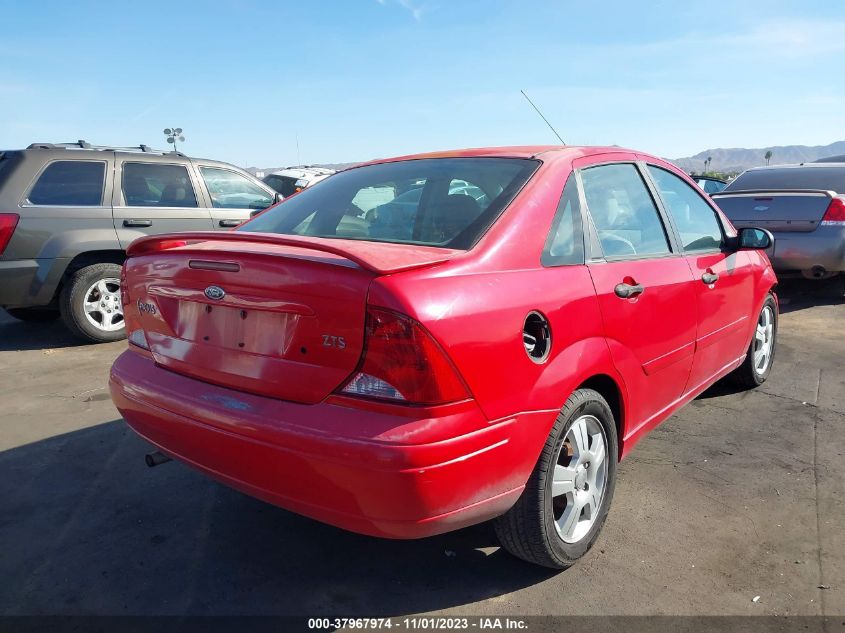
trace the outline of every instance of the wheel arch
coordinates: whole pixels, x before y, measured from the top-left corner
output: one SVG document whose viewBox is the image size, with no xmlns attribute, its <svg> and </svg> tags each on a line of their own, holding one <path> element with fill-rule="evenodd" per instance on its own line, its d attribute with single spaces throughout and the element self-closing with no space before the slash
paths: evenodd
<svg viewBox="0 0 845 633">
<path fill-rule="evenodd" d="M 607 374 L 596 374 L 584 380 L 580 383 L 576 389 L 590 389 L 596 391 L 607 401 L 613 415 L 617 433 L 618 445 L 618 450 L 617 461 L 619 461 L 623 453 L 623 441 L 626 417 L 625 408 L 625 400 L 622 389 L 615 379 Z"/>
<path fill-rule="evenodd" d="M 78 254 L 69 261 L 62 274 L 59 282 L 54 292 L 52 302 L 56 302 L 63 288 L 74 273 L 88 266 L 103 263 L 110 263 L 122 266 L 126 258 L 125 250 L 117 249 L 98 250 L 86 251 Z"/>
</svg>

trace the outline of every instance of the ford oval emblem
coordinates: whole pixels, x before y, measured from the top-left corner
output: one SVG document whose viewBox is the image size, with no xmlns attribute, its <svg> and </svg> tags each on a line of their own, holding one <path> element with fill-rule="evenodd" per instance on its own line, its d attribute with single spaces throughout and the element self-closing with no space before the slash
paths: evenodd
<svg viewBox="0 0 845 633">
<path fill-rule="evenodd" d="M 208 287 L 203 291 L 206 297 L 212 300 L 220 300 L 225 296 L 225 292 L 222 288 L 218 286 L 213 285 Z"/>
</svg>

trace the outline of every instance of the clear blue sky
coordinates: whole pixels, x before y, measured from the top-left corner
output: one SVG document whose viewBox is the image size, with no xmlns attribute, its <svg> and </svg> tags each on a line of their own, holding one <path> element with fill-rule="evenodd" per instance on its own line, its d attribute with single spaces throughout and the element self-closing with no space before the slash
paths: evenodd
<svg viewBox="0 0 845 633">
<path fill-rule="evenodd" d="M 845 137 L 845 3 L 824 1 L 652 2 L 489 0 L 299 0 L 116 1 L 0 0 L 0 147 L 21 147 L 33 141 L 87 140 L 97 143 L 166 145 L 162 129 L 171 125 L 185 128 L 187 153 L 248 165 L 272 166 L 296 163 L 298 135 L 302 162 L 341 162 L 444 148 L 555 142 L 555 138 L 518 92 L 523 87 L 570 144 L 619 144 L 674 158 L 714 147 L 828 143 Z"/>
</svg>

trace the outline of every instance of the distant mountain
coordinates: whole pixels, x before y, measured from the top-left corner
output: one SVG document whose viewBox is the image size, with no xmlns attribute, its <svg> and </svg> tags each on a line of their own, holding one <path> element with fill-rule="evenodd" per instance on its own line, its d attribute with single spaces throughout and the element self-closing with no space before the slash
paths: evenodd
<svg viewBox="0 0 845 633">
<path fill-rule="evenodd" d="M 806 146 L 802 145 L 776 146 L 752 149 L 742 148 L 719 148 L 709 149 L 689 157 L 677 158 L 669 160 L 688 173 L 699 173 L 705 170 L 704 160 L 709 157 L 713 158 L 707 171 L 737 174 L 751 167 L 765 165 L 765 155 L 767 151 L 772 151 L 771 165 L 811 162 L 817 159 L 837 155 L 845 155 L 845 141 L 839 141 L 823 146 Z M 247 167 L 246 171 L 254 175 L 260 172 L 264 175 L 287 168 L 285 167 Z M 323 163 L 310 166 L 339 170 L 354 166 L 361 163 Z"/>
<path fill-rule="evenodd" d="M 713 158 L 707 171 L 729 173 L 738 173 L 752 167 L 765 165 L 765 155 L 768 150 L 772 152 L 770 165 L 810 162 L 820 158 L 836 155 L 845 154 L 845 141 L 839 141 L 825 146 L 805 146 L 801 145 L 781 146 L 776 146 L 753 149 L 739 148 L 719 148 L 709 149 L 690 157 L 669 159 L 685 171 L 699 173 L 704 170 L 704 161 L 709 157 Z"/>
</svg>

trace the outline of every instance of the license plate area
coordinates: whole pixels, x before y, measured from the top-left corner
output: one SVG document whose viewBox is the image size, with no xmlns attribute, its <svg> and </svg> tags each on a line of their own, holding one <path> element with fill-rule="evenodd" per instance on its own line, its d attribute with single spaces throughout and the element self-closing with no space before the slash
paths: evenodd
<svg viewBox="0 0 845 633">
<path fill-rule="evenodd" d="M 176 336 L 181 339 L 194 342 L 198 345 L 207 345 L 230 350 L 241 350 L 254 354 L 278 357 L 284 357 L 289 348 L 299 316 L 289 313 L 215 305 L 184 300 L 179 303 L 178 316 L 175 331 Z"/>
</svg>

